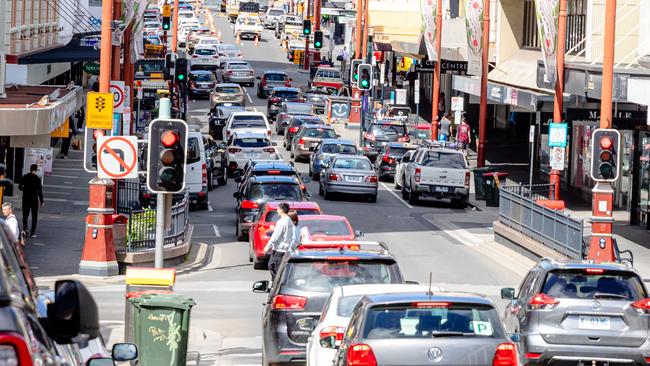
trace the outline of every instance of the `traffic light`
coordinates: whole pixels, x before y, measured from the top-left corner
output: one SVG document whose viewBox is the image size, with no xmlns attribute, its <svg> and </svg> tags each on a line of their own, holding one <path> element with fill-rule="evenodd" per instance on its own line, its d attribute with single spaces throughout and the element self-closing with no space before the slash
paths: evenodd
<svg viewBox="0 0 650 366">
<path fill-rule="evenodd" d="M 165 64 L 164 71 L 165 80 L 169 80 L 173 78 L 175 74 L 175 70 L 177 55 L 174 53 L 167 53 L 165 56 Z"/>
<path fill-rule="evenodd" d="M 323 32 L 319 30 L 318 30 L 314 32 L 314 47 L 317 49 L 321 49 L 323 45 Z"/>
<path fill-rule="evenodd" d="M 162 23 L 162 27 L 163 31 L 169 31 L 171 28 L 171 6 L 166 4 L 167 5 L 163 5 L 162 12 L 163 18 Z"/>
<path fill-rule="evenodd" d="M 177 193 L 182 191 L 185 186 L 185 176 L 186 154 L 188 127 L 184 121 L 172 119 L 157 119 L 151 122 L 149 133 L 147 165 L 148 170 L 147 179 L 147 184 L 149 191 L 157 193 Z"/>
<path fill-rule="evenodd" d="M 362 60 L 358 59 L 353 59 L 352 61 L 351 59 L 350 76 L 350 81 L 351 85 L 356 86 L 357 86 L 358 82 L 359 75 L 358 72 L 358 66 L 362 64 L 363 62 Z"/>
<path fill-rule="evenodd" d="M 612 182 L 617 180 L 619 175 L 620 155 L 620 134 L 617 130 L 611 129 L 595 129 L 592 135 L 591 174 L 592 179 L 599 182 Z"/>
<path fill-rule="evenodd" d="M 311 34 L 311 20 L 307 19 L 303 20 L 303 33 L 306 37 L 307 36 Z"/>
<path fill-rule="evenodd" d="M 84 147 L 84 169 L 88 172 L 97 172 L 97 158 L 98 138 L 106 135 L 107 133 L 104 129 L 85 128 Z"/>
<path fill-rule="evenodd" d="M 177 58 L 175 62 L 175 78 L 176 82 L 183 85 L 187 83 L 188 73 L 188 63 L 186 58 Z"/>
<path fill-rule="evenodd" d="M 371 64 L 361 64 L 358 68 L 358 78 L 359 76 L 358 85 L 359 90 L 369 90 L 372 88 L 373 78 L 373 72 Z"/>
</svg>

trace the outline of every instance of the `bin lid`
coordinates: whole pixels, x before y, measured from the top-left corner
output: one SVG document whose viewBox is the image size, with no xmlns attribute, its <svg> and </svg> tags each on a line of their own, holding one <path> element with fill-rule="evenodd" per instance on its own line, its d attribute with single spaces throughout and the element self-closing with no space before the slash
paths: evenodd
<svg viewBox="0 0 650 366">
<path fill-rule="evenodd" d="M 504 178 L 509 176 L 509 174 L 505 172 L 485 172 L 487 173 L 483 173 L 483 177 L 493 177 Z"/>
<path fill-rule="evenodd" d="M 172 292 L 171 291 L 163 290 L 143 290 L 141 291 L 131 291 L 127 293 L 126 293 L 125 297 L 128 299 L 134 298 L 138 298 L 144 295 L 153 293 L 160 294 L 172 294 Z"/>
<path fill-rule="evenodd" d="M 192 299 L 182 295 L 174 294 L 148 293 L 138 297 L 128 299 L 135 307 L 149 307 L 172 308 L 184 310 L 188 310 L 197 304 Z"/>
</svg>

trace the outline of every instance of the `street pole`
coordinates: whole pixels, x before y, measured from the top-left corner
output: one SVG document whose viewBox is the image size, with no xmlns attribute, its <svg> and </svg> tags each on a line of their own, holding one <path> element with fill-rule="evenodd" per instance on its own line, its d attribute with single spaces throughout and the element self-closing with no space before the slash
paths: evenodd
<svg viewBox="0 0 650 366">
<path fill-rule="evenodd" d="M 564 83 L 564 66 L 565 56 L 564 52 L 566 43 L 566 34 L 567 10 L 566 12 L 567 5 L 566 0 L 560 0 L 559 6 L 558 35 L 556 52 L 557 56 L 557 78 L 555 88 L 554 104 L 553 123 L 562 123 L 563 119 L 563 105 Z M 548 198 L 558 200 L 560 199 L 561 170 L 551 169 L 550 182 L 551 186 Z"/>
<path fill-rule="evenodd" d="M 533 173 L 534 157 L 535 137 L 535 125 L 531 125 L 529 131 L 529 136 L 530 154 L 529 177 L 529 194 L 531 199 L 532 199 L 532 195 Z"/>
<path fill-rule="evenodd" d="M 112 33 L 111 28 L 111 24 L 113 9 L 113 1 L 102 1 L 102 8 L 101 30 L 100 53 L 100 60 L 99 91 L 106 93 L 110 92 L 111 64 L 111 55 L 112 57 L 111 43 Z"/>
<path fill-rule="evenodd" d="M 172 52 L 177 52 L 178 38 L 178 22 L 179 4 L 179 0 L 174 0 L 174 5 L 172 15 L 172 41 L 171 48 Z"/>
<path fill-rule="evenodd" d="M 369 27 L 369 4 L 368 0 L 364 0 L 363 9 L 363 22 L 362 45 L 362 57 L 361 57 L 364 61 L 364 63 L 369 63 L 370 61 L 368 58 L 368 49 Z"/>
<path fill-rule="evenodd" d="M 310 35 L 305 35 L 305 50 L 303 60 L 303 69 L 305 70 L 309 70 L 309 43 Z M 309 19 L 310 16 L 311 0 L 306 0 L 306 10 L 304 19 Z"/>
<path fill-rule="evenodd" d="M 125 84 L 130 87 L 131 92 L 129 94 L 129 107 L 130 105 L 133 112 L 133 107 L 134 95 L 136 91 L 134 83 L 134 66 L 131 59 L 132 30 L 132 25 L 129 25 L 126 29 L 124 35 L 124 62 L 123 79 L 125 80 Z M 130 131 L 124 131 L 125 136 L 127 134 L 133 135 L 135 130 L 135 125 L 133 122 L 133 118 L 129 121 Z M 133 113 L 130 115 L 134 115 Z"/>
<path fill-rule="evenodd" d="M 587 258 L 599 262 L 608 262 L 615 261 L 616 257 L 613 239 L 613 218 L 612 213 L 614 191 L 610 182 L 597 182 L 592 190 L 592 235 Z M 605 12 L 604 51 L 602 71 L 600 123 L 600 128 L 607 129 L 612 128 L 612 101 L 615 46 L 615 33 L 617 0 L 607 0 Z M 597 142 L 591 141 L 592 145 Z"/>
<path fill-rule="evenodd" d="M 5 42 L 0 42 L 0 99 L 6 98 L 5 88 L 6 70 L 6 51 Z M 0 19 L 0 35 L 6 35 L 6 15 Z M 0 1 L 0 14 L 6 14 L 6 1 Z"/>
<path fill-rule="evenodd" d="M 442 17 L 442 0 L 437 0 L 436 25 L 435 45 L 437 56 L 433 78 L 432 104 L 431 133 L 432 140 L 438 140 L 438 109 L 440 93 L 441 62 L 442 57 L 441 52 Z"/>
<path fill-rule="evenodd" d="M 482 46 L 482 63 L 481 86 L 480 98 L 479 121 L 479 135 L 477 149 L 477 167 L 485 167 L 485 149 L 487 122 L 487 96 L 489 49 L 490 17 L 490 0 L 484 0 L 483 9 L 483 23 Z"/>
<path fill-rule="evenodd" d="M 164 268 L 164 241 L 165 211 L 166 207 L 165 202 L 165 193 L 157 193 L 157 195 L 155 237 L 155 245 L 154 268 L 159 269 Z M 169 98 L 160 98 L 159 116 L 158 117 L 162 119 L 171 119 L 171 102 Z"/>
<path fill-rule="evenodd" d="M 121 55 L 121 44 L 116 46 L 112 46 L 112 59 L 111 76 L 112 80 L 121 80 L 121 67 L 120 63 Z M 121 17 L 122 4 L 122 0 L 113 0 L 113 8 L 112 17 L 113 21 L 118 21 Z"/>
<path fill-rule="evenodd" d="M 362 36 L 362 26 L 363 6 L 364 0 L 357 0 L 357 12 L 356 16 L 355 37 L 355 59 L 361 59 L 361 50 L 362 42 L 361 44 Z"/>
</svg>

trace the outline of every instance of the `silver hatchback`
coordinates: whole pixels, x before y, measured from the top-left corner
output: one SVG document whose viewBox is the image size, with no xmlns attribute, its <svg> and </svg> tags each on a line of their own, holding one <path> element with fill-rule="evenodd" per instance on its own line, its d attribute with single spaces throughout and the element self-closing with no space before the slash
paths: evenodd
<svg viewBox="0 0 650 366">
<path fill-rule="evenodd" d="M 595 264 L 584 261 L 560 262 L 543 258 L 525 277 L 516 296 L 514 288 L 504 288 L 501 292 L 502 298 L 511 300 L 505 311 L 505 322 L 507 329 L 520 334 L 520 354 L 522 362 L 527 365 L 562 364 L 587 364 L 591 365 L 618 364 L 646 365 L 650 358 L 649 326 L 650 300 L 642 280 L 634 269 L 617 263 Z"/>
<path fill-rule="evenodd" d="M 332 194 L 339 193 L 368 197 L 371 202 L 376 202 L 378 191 L 378 177 L 368 158 L 364 156 L 352 155 L 335 155 L 330 162 L 322 165 L 322 169 L 320 174 L 319 193 L 327 200 L 331 198 Z"/>
</svg>

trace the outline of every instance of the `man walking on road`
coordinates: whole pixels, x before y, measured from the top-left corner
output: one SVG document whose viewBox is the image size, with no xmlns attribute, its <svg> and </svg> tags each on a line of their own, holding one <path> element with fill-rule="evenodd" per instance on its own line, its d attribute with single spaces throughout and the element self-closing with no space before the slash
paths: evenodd
<svg viewBox="0 0 650 366">
<path fill-rule="evenodd" d="M 290 249 L 294 236 L 294 225 L 288 214 L 291 206 L 284 202 L 279 204 L 277 211 L 280 217 L 276 223 L 275 228 L 271 237 L 264 249 L 264 252 L 271 250 L 268 267 L 272 277 L 274 279 L 281 261 L 285 253 Z"/>
<path fill-rule="evenodd" d="M 31 229 L 28 231 L 31 237 L 36 237 L 35 233 L 36 229 L 39 207 L 43 205 L 43 198 L 41 181 L 40 177 L 36 174 L 38 167 L 35 163 L 30 166 L 30 172 L 26 174 L 22 177 L 18 188 L 23 192 L 22 199 L 23 221 L 23 229 L 27 231 L 28 218 L 31 212 L 32 219 L 31 222 Z"/>
</svg>

